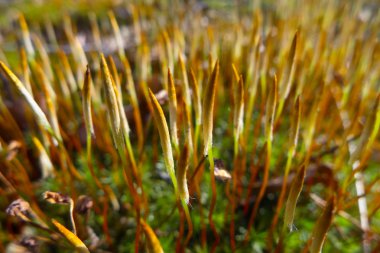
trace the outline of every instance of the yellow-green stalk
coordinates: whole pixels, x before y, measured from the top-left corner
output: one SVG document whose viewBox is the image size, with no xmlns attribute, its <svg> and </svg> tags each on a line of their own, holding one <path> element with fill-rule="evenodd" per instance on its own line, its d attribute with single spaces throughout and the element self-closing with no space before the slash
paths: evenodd
<svg viewBox="0 0 380 253">
<path fill-rule="evenodd" d="M 287 186 L 288 177 L 292 162 L 294 156 L 298 141 L 299 130 L 301 114 L 302 109 L 300 103 L 300 98 L 298 97 L 295 104 L 291 121 L 289 139 L 289 143 L 287 155 L 287 160 L 286 162 L 284 175 L 280 195 L 277 203 L 275 215 L 272 221 L 271 231 L 272 233 L 277 223 L 279 217 L 281 208 L 282 208 Z"/>
<path fill-rule="evenodd" d="M 110 121 L 111 131 L 113 137 L 114 143 L 118 150 L 122 150 L 123 144 L 122 140 L 123 136 L 120 116 L 119 105 L 118 99 L 115 93 L 115 90 L 112 78 L 106 61 L 103 54 L 101 54 L 101 67 L 103 75 L 105 86 L 105 96 L 107 108 Z"/>
<path fill-rule="evenodd" d="M 128 121 L 124 110 L 122 94 L 120 79 L 117 72 L 116 66 L 114 62 L 112 57 L 109 57 L 109 60 L 111 68 L 113 75 L 113 84 L 114 90 L 117 100 L 119 109 L 121 124 L 123 135 L 126 143 L 127 141 L 128 143 L 129 137 L 130 129 Z"/>
<path fill-rule="evenodd" d="M 244 134 L 245 138 L 248 139 L 252 118 L 254 106 L 256 100 L 257 88 L 259 86 L 260 68 L 263 56 L 260 52 L 260 36 L 255 36 L 256 40 L 254 42 L 254 51 L 252 59 L 250 61 L 250 66 L 246 82 L 248 94 L 247 93 L 248 98 L 245 123 L 244 128 L 245 133 Z"/>
<path fill-rule="evenodd" d="M 167 87 L 168 87 L 169 107 L 169 113 L 170 125 L 171 139 L 175 150 L 179 149 L 178 148 L 178 139 L 177 118 L 177 101 L 176 90 L 174 82 L 170 69 L 168 69 L 168 82 Z"/>
<path fill-rule="evenodd" d="M 182 149 L 181 153 L 179 157 L 177 171 L 176 175 L 178 184 L 178 188 L 180 197 L 188 204 L 189 202 L 189 193 L 187 183 L 187 174 L 186 174 L 188 169 L 190 152 L 189 151 L 188 145 L 186 142 Z"/>
<path fill-rule="evenodd" d="M 162 109 L 153 92 L 149 88 L 149 95 L 152 106 L 153 111 L 152 112 L 155 123 L 159 133 L 161 145 L 164 154 L 164 158 L 165 166 L 170 177 L 172 181 L 176 195 L 178 193 L 178 189 L 177 180 L 175 176 L 174 162 L 173 157 L 173 153 L 172 149 L 171 140 L 168 127 L 165 116 Z"/>
<path fill-rule="evenodd" d="M 209 149 L 212 148 L 212 138 L 213 124 L 214 106 L 215 96 L 217 83 L 217 79 L 219 71 L 219 64 L 218 60 L 215 64 L 207 86 L 204 93 L 203 104 L 202 108 L 203 126 L 203 138 L 204 146 L 203 155 L 206 156 L 209 154 Z"/>
<path fill-rule="evenodd" d="M 291 232 L 293 228 L 293 223 L 295 210 L 297 202 L 303 186 L 306 168 L 305 165 L 302 165 L 297 173 L 294 178 L 292 182 L 285 208 L 284 219 L 284 229 L 282 230 L 286 230 L 286 228 L 290 229 Z"/>
</svg>

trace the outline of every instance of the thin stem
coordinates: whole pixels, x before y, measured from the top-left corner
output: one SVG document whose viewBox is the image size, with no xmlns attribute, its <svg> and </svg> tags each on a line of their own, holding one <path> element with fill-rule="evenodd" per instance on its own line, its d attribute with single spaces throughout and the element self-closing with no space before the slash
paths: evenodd
<svg viewBox="0 0 380 253">
<path fill-rule="evenodd" d="M 216 203 L 217 192 L 215 179 L 214 170 L 215 169 L 214 164 L 214 163 L 212 148 L 211 144 L 208 150 L 208 158 L 210 165 L 210 169 L 211 189 L 211 194 L 212 192 L 210 207 L 208 216 L 209 224 L 214 235 L 215 239 L 211 252 L 215 252 L 216 247 L 219 243 L 220 239 L 215 226 L 214 222 L 212 218 L 213 213 Z"/>
<path fill-rule="evenodd" d="M 69 202 L 70 208 L 70 219 L 72 224 L 73 232 L 76 236 L 77 235 L 76 224 L 75 225 L 74 214 L 74 202 L 70 197 L 70 204 Z"/>
<path fill-rule="evenodd" d="M 264 196 L 268 181 L 269 175 L 269 170 L 271 154 L 271 138 L 267 138 L 266 147 L 266 156 L 263 179 L 262 180 L 262 184 L 258 195 L 252 212 L 249 221 L 244 241 L 247 243 L 249 238 L 250 230 L 252 226 L 256 216 L 261 201 Z"/>
<path fill-rule="evenodd" d="M 107 195 L 107 193 L 105 190 L 103 186 L 97 177 L 94 170 L 92 162 L 92 138 L 91 134 L 87 134 L 87 164 L 90 171 L 90 173 L 94 180 L 96 185 L 101 189 L 102 189 L 105 194 Z"/>
<path fill-rule="evenodd" d="M 122 161 L 123 171 L 124 178 L 126 182 L 129 189 L 130 189 L 133 200 L 136 213 L 136 225 L 135 246 L 135 252 L 137 253 L 139 252 L 140 234 L 141 229 L 140 218 L 141 217 L 140 202 L 139 197 L 133 185 L 133 183 L 130 176 L 128 176 L 128 173 L 126 167 L 127 164 L 126 159 L 121 149 L 118 149 L 119 153 L 119 155 Z"/>
<path fill-rule="evenodd" d="M 143 188 L 143 186 L 140 174 L 139 174 L 134 156 L 133 151 L 130 140 L 129 138 L 126 138 L 126 144 L 127 150 L 132 167 L 132 170 L 135 177 L 138 185 L 141 190 L 142 201 L 143 201 L 145 213 L 147 214 L 148 212 L 148 206 L 149 208 L 147 201 Z"/>
<path fill-rule="evenodd" d="M 275 212 L 270 229 L 268 236 L 268 245 L 270 248 L 273 240 L 273 233 L 276 226 L 278 222 L 279 215 L 282 208 L 287 188 L 287 182 L 290 169 L 292 164 L 292 160 L 294 152 L 294 148 L 291 148 L 288 152 L 284 175 L 283 179 L 283 183 L 281 189 Z"/>
<path fill-rule="evenodd" d="M 192 183 L 203 164 L 205 160 L 207 157 L 208 156 L 203 156 L 201 160 L 198 163 L 197 167 L 195 168 L 193 173 L 189 180 L 190 184 Z"/>
<path fill-rule="evenodd" d="M 193 225 L 191 219 L 191 218 L 188 207 L 186 203 L 182 198 L 181 200 L 182 204 L 185 214 L 188 225 L 188 233 L 184 243 L 184 247 L 186 247 L 186 246 L 190 240 L 193 233 Z"/>
</svg>

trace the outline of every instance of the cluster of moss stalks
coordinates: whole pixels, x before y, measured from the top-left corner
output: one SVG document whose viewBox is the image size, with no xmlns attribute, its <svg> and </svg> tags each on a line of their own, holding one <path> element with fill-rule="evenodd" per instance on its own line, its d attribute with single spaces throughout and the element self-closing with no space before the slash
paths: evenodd
<svg viewBox="0 0 380 253">
<path fill-rule="evenodd" d="M 378 252 L 380 248 L 379 179 L 377 166 L 380 160 L 380 143 L 377 137 L 380 124 L 379 96 L 380 80 L 379 4 L 362 1 L 255 1 L 251 2 L 195 1 L 174 1 L 98 2 L 84 11 L 70 10 L 53 19 L 49 15 L 49 8 L 65 8 L 59 1 L 33 6 L 33 11 L 5 11 L 6 19 L 0 27 L 0 209 L 0 252 L 11 252 L 176 252 L 320 252 L 324 246 L 324 252 Z M 40 17 L 30 15 L 41 10 Z M 79 3 L 82 9 L 86 0 Z"/>
</svg>

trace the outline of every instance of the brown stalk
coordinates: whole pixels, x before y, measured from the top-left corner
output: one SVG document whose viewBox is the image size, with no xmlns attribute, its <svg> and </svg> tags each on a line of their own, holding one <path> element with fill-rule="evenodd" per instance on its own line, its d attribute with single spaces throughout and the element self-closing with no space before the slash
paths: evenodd
<svg viewBox="0 0 380 253">
<path fill-rule="evenodd" d="M 287 183 L 289 172 L 291 167 L 292 161 L 298 141 L 299 128 L 300 124 L 301 111 L 302 111 L 300 103 L 300 98 L 298 97 L 295 104 L 291 121 L 290 131 L 289 138 L 289 146 L 285 168 L 283 183 L 281 189 L 279 199 L 278 198 L 275 214 L 273 218 L 269 234 L 268 235 L 268 244 L 270 245 L 273 238 L 273 233 L 278 221 L 278 220 L 285 196 L 287 188 Z"/>
<path fill-rule="evenodd" d="M 245 237 L 245 242 L 247 242 L 249 238 L 249 234 L 258 210 L 261 201 L 264 196 L 268 181 L 269 175 L 269 169 L 271 157 L 272 149 L 273 127 L 274 122 L 275 118 L 275 113 L 277 101 L 277 78 L 278 77 L 274 76 L 273 86 L 271 87 L 269 96 L 266 102 L 265 133 L 266 137 L 265 148 L 266 152 L 265 153 L 265 164 L 263 174 L 262 185 L 258 194 L 252 213 L 251 213 Z"/>
<path fill-rule="evenodd" d="M 310 252 L 313 253 L 317 253 L 321 252 L 323 244 L 327 234 L 329 228 L 332 222 L 334 216 L 335 202 L 335 197 L 331 197 L 328 202 L 322 214 L 317 221 L 313 231 L 312 234 L 312 240 L 310 248 Z"/>
<path fill-rule="evenodd" d="M 138 150 L 141 151 L 143 147 L 144 139 L 144 132 L 142 126 L 142 122 L 138 99 L 137 96 L 135 87 L 133 79 L 132 72 L 128 59 L 126 58 L 123 62 L 126 74 L 126 87 L 129 93 L 130 99 L 133 109 L 133 114 L 136 127 L 136 131 L 138 138 Z"/>
<path fill-rule="evenodd" d="M 288 58 L 288 60 L 283 73 L 281 77 L 281 81 L 279 86 L 280 90 L 280 99 L 278 109 L 276 115 L 276 120 L 278 120 L 282 112 L 285 101 L 287 98 L 290 92 L 295 70 L 295 59 L 297 47 L 298 34 L 298 30 L 297 30 L 293 38 L 293 39 L 289 53 Z"/>
<path fill-rule="evenodd" d="M 87 68 L 85 74 L 84 82 L 82 90 L 82 96 L 83 110 L 84 120 L 86 128 L 87 136 L 86 141 L 87 139 L 87 164 L 89 168 L 91 174 L 97 186 L 101 189 L 107 194 L 102 184 L 96 175 L 93 167 L 92 160 L 91 152 L 92 146 L 92 137 L 95 137 L 95 133 L 93 123 L 92 117 L 91 102 L 92 84 L 91 77 L 90 69 L 87 65 Z"/>
<path fill-rule="evenodd" d="M 184 243 L 184 246 L 186 246 L 190 239 L 192 235 L 193 231 L 193 227 L 190 216 L 189 211 L 186 206 L 189 204 L 189 194 L 187 182 L 187 174 L 189 163 L 190 150 L 189 149 L 187 143 L 185 143 L 182 149 L 178 162 L 178 167 L 176 175 L 177 176 L 178 188 L 179 193 L 180 197 L 185 203 L 184 211 L 185 213 L 189 228 L 188 229 L 188 234 Z"/>
</svg>

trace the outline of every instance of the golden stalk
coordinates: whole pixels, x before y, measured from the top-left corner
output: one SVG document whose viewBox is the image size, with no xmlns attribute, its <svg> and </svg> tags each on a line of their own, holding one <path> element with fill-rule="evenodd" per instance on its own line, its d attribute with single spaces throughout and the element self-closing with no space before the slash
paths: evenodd
<svg viewBox="0 0 380 253">
<path fill-rule="evenodd" d="M 289 154 L 290 156 L 294 156 L 295 149 L 297 145 L 298 141 L 299 133 L 300 123 L 302 108 L 300 100 L 300 97 L 297 97 L 294 107 L 293 115 L 292 115 L 290 128 L 289 141 L 290 148 L 289 149 Z"/>
<path fill-rule="evenodd" d="M 118 49 L 118 53 L 121 60 L 124 61 L 126 58 L 125 54 L 124 49 L 123 39 L 115 16 L 113 12 L 109 10 L 108 15 L 114 34 L 116 43 Z"/>
<path fill-rule="evenodd" d="M 168 69 L 168 87 L 169 107 L 169 111 L 171 138 L 174 148 L 177 149 L 178 147 L 178 139 L 177 118 L 177 101 L 176 90 L 174 82 L 170 69 Z"/>
<path fill-rule="evenodd" d="M 234 111 L 234 137 L 235 141 L 234 150 L 235 154 L 237 154 L 238 148 L 238 144 L 240 137 L 241 134 L 243 130 L 244 109 L 244 89 L 243 76 L 241 75 L 234 90 L 234 98 L 235 102 Z"/>
<path fill-rule="evenodd" d="M 178 59 L 181 71 L 182 76 L 183 86 L 184 87 L 183 92 L 184 94 L 186 107 L 191 107 L 191 99 L 189 87 L 189 83 L 187 73 L 185 64 L 183 58 L 182 54 L 179 54 L 179 58 Z"/>
<path fill-rule="evenodd" d="M 51 63 L 47 52 L 45 48 L 47 47 L 42 43 L 42 42 L 40 38 L 36 35 L 34 37 L 33 35 L 34 42 L 35 44 L 41 59 L 45 75 L 46 75 L 48 80 L 51 81 L 52 81 L 54 77 L 51 67 Z"/>
<path fill-rule="evenodd" d="M 195 116 L 196 118 L 195 119 L 196 125 L 200 125 L 201 124 L 202 116 L 202 106 L 200 93 L 199 89 L 199 85 L 195 75 L 193 69 L 190 69 L 190 75 L 191 81 L 190 83 L 192 91 L 194 103 Z"/>
<path fill-rule="evenodd" d="M 89 17 L 91 28 L 92 36 L 94 41 L 95 47 L 98 51 L 101 51 L 102 49 L 102 45 L 100 31 L 99 26 L 97 20 L 96 14 L 94 12 L 90 12 L 92 13 L 89 13 Z"/>
<path fill-rule="evenodd" d="M 164 253 L 164 252 L 160 243 L 156 235 L 152 229 L 144 220 L 140 219 L 140 222 L 144 233 L 147 239 L 147 244 L 148 252 L 151 253 Z"/>
<path fill-rule="evenodd" d="M 33 97 L 33 92 L 30 81 L 30 70 L 28 65 L 28 61 L 25 49 L 23 47 L 20 51 L 20 55 L 22 67 L 23 73 L 23 81 L 27 90 L 28 90 L 30 95 Z"/>
<path fill-rule="evenodd" d="M 273 128 L 274 124 L 276 107 L 277 101 L 277 77 L 275 74 L 274 79 L 273 87 L 270 89 L 270 93 L 266 104 L 265 127 L 265 134 L 267 142 L 270 143 L 272 142 L 273 134 Z"/>
<path fill-rule="evenodd" d="M 219 63 L 220 62 L 216 61 L 211 75 L 207 86 L 204 94 L 202 116 L 203 114 L 203 131 L 204 151 L 203 153 L 205 157 L 208 153 L 208 149 L 212 147 L 212 140 L 213 122 L 214 106 L 215 96 L 217 84 L 217 79 L 219 71 Z"/>
<path fill-rule="evenodd" d="M 380 124 L 380 94 L 378 94 L 376 98 L 375 102 L 367 118 L 367 120 L 360 136 L 358 143 L 355 148 L 355 149 L 350 156 L 350 162 L 351 164 L 358 160 L 361 156 L 364 153 L 369 151 L 373 144 L 379 130 Z"/>
<path fill-rule="evenodd" d="M 280 99 L 276 117 L 277 120 L 282 112 L 285 101 L 290 93 L 291 87 L 293 81 L 295 69 L 295 59 L 297 46 L 298 34 L 298 30 L 297 30 L 293 38 L 293 39 L 288 57 L 288 60 L 281 77 L 281 81 L 279 86 L 280 90 Z"/>
<path fill-rule="evenodd" d="M 19 23 L 21 28 L 23 41 L 24 43 L 25 48 L 28 55 L 29 58 L 30 56 L 30 59 L 34 60 L 35 55 L 35 51 L 33 47 L 31 39 L 30 34 L 27 23 L 23 14 L 20 14 L 19 17 Z"/>
<path fill-rule="evenodd" d="M 187 205 L 189 202 L 189 193 L 187 183 L 187 173 L 189 162 L 189 158 L 190 154 L 188 145 L 186 142 L 181 152 L 178 162 L 178 166 L 176 175 L 177 177 L 179 195 L 185 202 Z"/>
<path fill-rule="evenodd" d="M 71 93 L 75 93 L 76 92 L 78 87 L 76 81 L 74 77 L 74 75 L 70 66 L 70 64 L 66 55 L 62 50 L 59 50 L 58 52 L 58 56 L 62 65 L 63 71 L 64 74 L 69 85 Z"/>
<path fill-rule="evenodd" d="M 51 84 L 45 75 L 40 65 L 36 63 L 36 70 L 39 76 L 44 94 L 45 95 L 46 103 L 49 114 L 49 118 L 53 129 L 55 133 L 55 135 L 59 137 L 59 139 L 62 139 L 60 131 L 57 113 L 56 108 L 56 95 L 53 88 Z"/>
<path fill-rule="evenodd" d="M 58 192 L 46 191 L 43 194 L 43 199 L 52 204 L 58 204 L 69 205 L 70 211 L 70 220 L 73 228 L 73 232 L 75 236 L 76 234 L 76 226 L 74 218 L 74 202 L 72 198 L 66 195 L 64 195 Z"/>
<path fill-rule="evenodd" d="M 114 62 L 112 57 L 109 57 L 112 73 L 113 71 L 113 77 L 115 77 L 111 80 L 114 80 L 113 85 L 118 103 L 119 110 L 121 123 L 122 128 L 124 137 L 126 142 L 129 140 L 130 127 L 124 110 L 122 94 L 121 87 L 120 79 L 117 72 L 116 66 Z"/>
<path fill-rule="evenodd" d="M 73 233 L 57 221 L 54 219 L 51 220 L 53 224 L 64 237 L 80 252 L 84 252 L 88 253 L 90 252 L 84 243 Z"/>
<path fill-rule="evenodd" d="M 191 154 L 193 151 L 192 128 L 191 127 L 191 107 L 192 105 L 191 100 L 191 96 L 189 87 L 189 83 L 185 64 L 181 54 L 179 54 L 179 58 L 178 59 L 182 75 L 183 87 L 182 91 L 183 91 L 185 106 L 185 112 L 187 116 L 186 119 L 185 123 L 186 127 L 186 132 L 187 142 L 189 146 L 190 152 Z"/>
<path fill-rule="evenodd" d="M 37 119 L 39 125 L 53 136 L 59 141 L 62 141 L 60 137 L 56 135 L 45 115 L 44 113 L 37 103 L 30 94 L 29 92 L 17 77 L 4 63 L 0 61 L 0 67 L 11 82 L 14 85 L 24 98 L 31 108 L 33 112 Z"/>
</svg>

